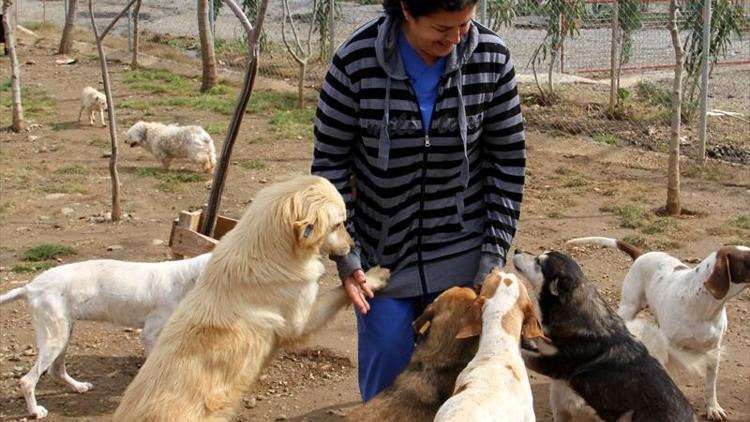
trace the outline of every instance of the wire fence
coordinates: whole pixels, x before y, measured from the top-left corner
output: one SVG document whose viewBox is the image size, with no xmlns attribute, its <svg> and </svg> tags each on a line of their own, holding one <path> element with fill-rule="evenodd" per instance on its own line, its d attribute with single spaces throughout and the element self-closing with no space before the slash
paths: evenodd
<svg viewBox="0 0 750 422">
<path fill-rule="evenodd" d="M 525 105 L 524 113 L 531 128 L 592 136 L 604 142 L 639 144 L 661 149 L 668 138 L 670 91 L 674 65 L 674 48 L 667 28 L 669 0 L 480 0 L 477 19 L 496 31 L 505 39 L 515 63 Z M 307 87 L 318 88 L 328 67 L 332 38 L 334 47 L 342 43 L 358 27 L 380 15 L 383 7 L 376 1 L 285 0 L 270 2 L 263 33 L 260 74 L 297 84 L 298 64 L 289 53 L 284 40 L 294 45 L 294 32 L 300 47 L 291 46 L 299 55 L 306 56 L 306 42 L 311 45 L 305 81 Z M 711 49 L 714 65 L 709 94 L 709 110 L 717 107 L 735 118 L 716 120 L 709 129 L 711 136 L 733 144 L 729 153 L 731 160 L 750 163 L 750 148 L 744 140 L 750 127 L 750 90 L 746 88 L 750 75 L 750 0 L 712 0 Z M 687 145 L 696 137 L 701 51 L 704 21 L 702 0 L 679 1 L 678 28 L 687 53 L 685 95 L 683 106 Z M 145 31 L 179 38 L 181 42 L 169 41 L 189 54 L 198 56 L 196 0 L 143 0 L 140 16 L 141 27 Z M 244 54 L 244 31 L 233 14 L 218 5 L 212 15 L 217 55 L 224 65 L 241 67 Z M 48 20 L 62 27 L 66 0 L 18 0 L 19 20 Z M 97 16 L 103 24 L 123 7 L 119 0 L 98 0 L 96 4 Z M 616 114 L 610 108 L 609 73 L 613 62 L 620 75 Z M 77 25 L 89 26 L 87 10 L 79 5 Z M 127 37 L 129 20 L 123 19 L 113 31 Z M 548 75 L 552 75 L 554 102 L 545 97 Z M 242 0 L 243 5 L 250 15 L 257 0 Z M 612 59 L 613 38 L 617 41 L 616 58 Z M 332 3 L 333 17 L 326 7 Z"/>
</svg>

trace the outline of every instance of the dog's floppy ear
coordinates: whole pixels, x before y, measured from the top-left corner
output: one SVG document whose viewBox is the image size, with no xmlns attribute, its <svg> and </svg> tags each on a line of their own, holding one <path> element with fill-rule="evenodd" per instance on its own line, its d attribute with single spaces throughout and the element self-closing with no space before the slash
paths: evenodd
<svg viewBox="0 0 750 422">
<path fill-rule="evenodd" d="M 717 253 L 713 271 L 704 283 L 704 287 L 710 292 L 715 299 L 719 300 L 724 298 L 727 294 L 732 282 L 739 283 L 750 282 L 750 252 L 744 251 L 740 251 L 735 247 L 728 246 L 720 249 Z"/>
<path fill-rule="evenodd" d="M 456 339 L 463 339 L 477 336 L 481 334 L 482 324 L 482 310 L 486 299 L 482 296 L 478 296 L 472 303 L 467 310 L 461 317 L 459 330 L 456 336 Z"/>
<path fill-rule="evenodd" d="M 417 319 L 413 321 L 412 326 L 413 331 L 415 336 L 418 337 L 422 336 L 428 331 L 435 313 L 434 304 L 430 304 L 422 313 Z"/>
<path fill-rule="evenodd" d="M 545 336 L 535 308 L 526 295 L 526 297 L 521 306 L 523 313 L 522 331 L 521 332 L 523 338 L 530 339 L 539 338 L 551 344 L 551 340 Z"/>
<path fill-rule="evenodd" d="M 292 217 L 295 240 L 299 245 L 306 248 L 315 247 L 321 244 L 324 237 L 328 231 L 329 225 L 329 216 L 326 208 L 324 204 L 311 198 L 305 198 L 305 196 L 313 194 L 312 189 L 306 189 L 294 194 L 291 200 Z"/>
</svg>

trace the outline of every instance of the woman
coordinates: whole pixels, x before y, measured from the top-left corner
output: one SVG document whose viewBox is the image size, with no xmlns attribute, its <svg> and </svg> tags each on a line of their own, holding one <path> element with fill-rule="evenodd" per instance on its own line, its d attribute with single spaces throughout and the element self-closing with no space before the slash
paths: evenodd
<svg viewBox="0 0 750 422">
<path fill-rule="evenodd" d="M 320 93 L 314 132 L 315 144 L 312 172 L 330 179 L 344 196 L 349 212 L 349 228 L 357 245 L 347 257 L 336 258 L 339 274 L 357 312 L 360 392 L 365 402 L 389 385 L 408 362 L 414 345 L 411 323 L 440 292 L 452 286 L 479 283 L 493 266 L 502 266 L 516 230 L 522 199 L 525 164 L 525 147 L 523 125 L 512 62 L 505 44 L 496 34 L 472 20 L 477 0 L 384 0 L 385 15 L 359 28 L 337 51 Z M 363 270 L 378 264 L 391 269 L 391 284 L 374 298 L 366 284 Z"/>
</svg>

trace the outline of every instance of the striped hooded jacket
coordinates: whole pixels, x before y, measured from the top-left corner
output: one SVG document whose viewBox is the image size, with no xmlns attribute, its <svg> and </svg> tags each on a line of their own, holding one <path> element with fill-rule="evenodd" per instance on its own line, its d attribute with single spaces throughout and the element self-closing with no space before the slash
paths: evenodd
<svg viewBox="0 0 750 422">
<path fill-rule="evenodd" d="M 423 127 L 419 106 L 402 61 L 397 44 L 400 24 L 390 16 L 381 16 L 360 28 L 338 49 L 321 89 L 314 130 L 315 142 L 311 173 L 328 178 L 343 195 L 348 209 L 348 225 L 356 244 L 349 256 L 335 258 L 342 280 L 356 269 L 380 265 L 391 269 L 390 285 L 378 295 L 384 297 L 406 297 L 441 291 L 453 285 L 477 282 L 495 265 L 503 265 L 518 223 L 523 192 L 525 163 L 525 145 L 523 125 L 513 66 L 506 46 L 498 35 L 475 22 L 446 60 L 429 131 Z"/>
</svg>

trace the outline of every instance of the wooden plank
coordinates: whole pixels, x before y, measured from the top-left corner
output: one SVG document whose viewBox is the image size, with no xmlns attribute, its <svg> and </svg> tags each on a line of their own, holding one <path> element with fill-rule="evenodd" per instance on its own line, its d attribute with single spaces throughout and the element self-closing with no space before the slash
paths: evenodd
<svg viewBox="0 0 750 422">
<path fill-rule="evenodd" d="M 212 251 L 218 241 L 214 239 L 196 232 L 187 228 L 177 225 L 174 229 L 171 241 L 171 247 L 173 254 L 185 257 L 190 257 L 195 256 Z"/>
<path fill-rule="evenodd" d="M 228 232 L 233 228 L 234 228 L 238 220 L 222 216 L 220 214 L 217 218 L 216 224 L 214 230 L 214 238 L 219 240 Z"/>
</svg>

